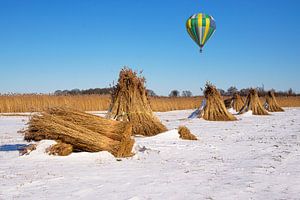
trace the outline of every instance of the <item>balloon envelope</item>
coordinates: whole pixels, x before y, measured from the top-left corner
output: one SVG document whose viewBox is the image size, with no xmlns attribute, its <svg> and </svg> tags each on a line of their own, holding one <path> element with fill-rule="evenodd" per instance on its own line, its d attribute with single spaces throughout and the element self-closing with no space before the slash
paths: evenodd
<svg viewBox="0 0 300 200">
<path fill-rule="evenodd" d="M 202 51 L 202 49 L 211 36 L 212 36 L 216 29 L 216 24 L 214 19 L 212 16 L 202 13 L 198 13 L 200 14 L 195 14 L 193 15 L 187 20 L 186 25 L 187 31 L 192 39 L 195 41 L 200 48 L 200 51 Z"/>
</svg>

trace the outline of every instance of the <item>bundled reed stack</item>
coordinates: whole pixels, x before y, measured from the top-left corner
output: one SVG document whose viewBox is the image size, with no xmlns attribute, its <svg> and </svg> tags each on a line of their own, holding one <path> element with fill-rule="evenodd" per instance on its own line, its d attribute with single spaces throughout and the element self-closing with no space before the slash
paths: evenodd
<svg viewBox="0 0 300 200">
<path fill-rule="evenodd" d="M 224 102 L 226 108 L 228 109 L 233 107 L 233 98 L 231 97 L 232 98 L 225 99 Z"/>
<path fill-rule="evenodd" d="M 196 136 L 191 133 L 189 129 L 185 126 L 179 126 L 178 131 L 179 134 L 181 139 L 186 140 L 198 140 Z"/>
<path fill-rule="evenodd" d="M 132 156 L 131 152 L 133 147 L 134 141 L 131 137 L 132 125 L 127 122 L 120 122 L 74 110 L 63 108 L 52 108 L 37 115 L 35 115 L 30 119 L 28 128 L 25 131 L 25 140 L 32 141 L 30 140 L 39 141 L 45 139 L 60 141 L 58 145 L 53 148 L 56 154 L 61 155 L 57 150 L 65 151 L 72 148 L 68 145 L 72 146 L 73 151 L 83 151 L 90 152 L 107 151 L 118 157 L 125 157 Z"/>
<path fill-rule="evenodd" d="M 224 103 L 227 109 L 232 108 L 236 111 L 240 111 L 242 107 L 243 107 L 245 102 L 243 100 L 241 96 L 236 92 L 237 93 L 234 93 L 232 97 L 228 99 L 226 99 L 225 98 Z"/>
<path fill-rule="evenodd" d="M 227 110 L 221 96 L 219 92 L 213 84 L 207 83 L 205 87 L 204 93 L 205 101 L 204 107 L 203 107 L 198 116 L 200 118 L 202 117 L 203 119 L 213 121 L 232 121 L 237 119 L 230 113 Z"/>
<path fill-rule="evenodd" d="M 239 93 L 234 93 L 232 99 L 232 108 L 236 111 L 240 111 L 244 105 L 245 103 L 241 96 L 240 97 Z"/>
<path fill-rule="evenodd" d="M 156 135 L 167 130 L 166 128 L 153 113 L 149 102 L 145 86 L 145 78 L 137 75 L 137 73 L 132 70 L 127 68 L 123 68 L 120 73 L 118 83 L 114 88 L 112 96 L 112 103 L 106 117 L 112 119 L 120 121 L 130 122 L 132 125 L 132 134 L 137 135 L 151 136 Z"/>
<path fill-rule="evenodd" d="M 273 91 L 269 91 L 266 96 L 266 100 L 265 105 L 264 103 L 266 109 L 270 112 L 282 112 L 284 111 L 279 105 L 277 102 Z"/>
<path fill-rule="evenodd" d="M 239 114 L 242 114 L 251 110 L 253 115 L 268 115 L 268 113 L 264 108 L 261 103 L 259 99 L 257 91 L 254 89 L 250 89 L 248 94 L 244 105 L 240 111 L 239 110 Z"/>
<path fill-rule="evenodd" d="M 52 145 L 46 149 L 46 151 L 49 155 L 66 156 L 70 155 L 73 151 L 73 147 L 72 145 L 60 142 L 59 142 L 56 144 Z"/>
</svg>

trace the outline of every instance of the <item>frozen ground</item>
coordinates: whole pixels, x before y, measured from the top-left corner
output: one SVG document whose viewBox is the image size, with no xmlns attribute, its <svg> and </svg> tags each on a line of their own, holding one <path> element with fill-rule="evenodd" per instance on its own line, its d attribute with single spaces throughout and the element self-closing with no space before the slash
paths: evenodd
<svg viewBox="0 0 300 200">
<path fill-rule="evenodd" d="M 129 199 L 133 200 L 146 199 L 300 199 L 300 108 L 292 108 L 283 113 L 275 113 L 269 116 L 254 116 L 247 114 L 238 117 L 240 121 L 230 122 L 210 122 L 199 119 L 188 120 L 184 119 L 193 111 L 176 111 L 157 114 L 170 130 L 176 128 L 180 125 L 186 125 L 195 134 L 199 137 L 200 141 L 184 141 L 179 139 L 175 130 L 150 138 L 136 138 L 136 154 L 133 158 L 117 160 L 108 153 L 74 153 L 68 157 L 59 157 L 49 156 L 43 153 L 45 147 L 49 145 L 52 141 L 46 141 L 39 144 L 37 151 L 27 156 L 19 157 L 17 148 L 27 143 L 23 141 L 22 135 L 16 131 L 25 127 L 28 117 L 24 116 L 0 116 L 0 199 Z"/>
</svg>

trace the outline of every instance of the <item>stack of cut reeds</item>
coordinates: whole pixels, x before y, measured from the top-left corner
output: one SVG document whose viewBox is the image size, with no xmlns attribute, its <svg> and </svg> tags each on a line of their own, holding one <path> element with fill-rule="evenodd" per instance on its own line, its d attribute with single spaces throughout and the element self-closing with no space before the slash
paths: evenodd
<svg viewBox="0 0 300 200">
<path fill-rule="evenodd" d="M 268 113 L 264 108 L 261 103 L 259 98 L 258 95 L 257 91 L 254 89 L 250 89 L 248 94 L 244 105 L 239 112 L 239 114 L 242 114 L 249 111 L 252 111 L 252 114 L 255 115 L 268 115 Z"/>
<path fill-rule="evenodd" d="M 186 140 L 198 140 L 196 136 L 191 133 L 189 129 L 185 126 L 179 126 L 178 131 L 179 134 L 181 139 Z"/>
<path fill-rule="evenodd" d="M 277 102 L 276 97 L 275 99 L 275 95 L 273 91 L 269 91 L 266 96 L 265 108 L 270 112 L 282 112 L 284 111 Z"/>
<path fill-rule="evenodd" d="M 204 94 L 206 101 L 206 103 L 203 109 L 199 114 L 198 118 L 202 118 L 206 120 L 215 121 L 232 121 L 237 119 L 232 115 L 232 114 L 228 112 L 220 94 L 220 93 L 215 86 L 210 83 L 206 83 Z"/>
<path fill-rule="evenodd" d="M 45 111 L 40 114 L 35 115 L 30 119 L 28 128 L 25 131 L 25 139 L 29 141 L 33 140 L 38 141 L 45 139 L 56 140 L 73 146 L 73 151 L 83 151 L 90 152 L 107 151 L 118 157 L 125 157 L 132 156 L 132 148 L 135 140 L 131 138 L 132 131 L 132 127 L 131 123 L 125 122 L 120 122 L 89 114 L 75 110 L 59 107 L 61 108 L 52 108 Z"/>
<path fill-rule="evenodd" d="M 140 76 L 132 70 L 127 68 L 123 68 L 120 73 L 118 83 L 114 88 L 112 96 L 112 103 L 106 117 L 110 119 L 114 119 L 119 121 L 130 122 L 132 125 L 132 131 L 133 135 L 138 135 L 151 136 L 156 135 L 167 130 L 167 129 L 153 113 L 151 107 L 148 97 L 145 85 L 145 78 Z"/>
</svg>

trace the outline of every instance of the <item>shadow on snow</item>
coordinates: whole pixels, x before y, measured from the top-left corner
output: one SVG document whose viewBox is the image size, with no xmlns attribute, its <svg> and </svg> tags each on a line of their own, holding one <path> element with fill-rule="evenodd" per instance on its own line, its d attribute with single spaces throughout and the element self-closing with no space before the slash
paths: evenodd
<svg viewBox="0 0 300 200">
<path fill-rule="evenodd" d="M 0 151 L 19 151 L 24 149 L 27 145 L 25 144 L 9 144 L 5 145 L 1 145 L 0 147 Z"/>
</svg>

